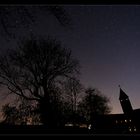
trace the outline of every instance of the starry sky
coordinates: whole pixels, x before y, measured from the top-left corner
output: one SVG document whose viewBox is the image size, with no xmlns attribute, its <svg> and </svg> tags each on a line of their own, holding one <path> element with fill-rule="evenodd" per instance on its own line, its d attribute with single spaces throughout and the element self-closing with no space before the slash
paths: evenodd
<svg viewBox="0 0 140 140">
<path fill-rule="evenodd" d="M 112 113 L 122 113 L 121 106 L 119 100 L 119 89 L 118 85 L 121 85 L 121 87 L 126 93 L 128 95 L 132 105 L 133 109 L 140 108 L 140 69 L 140 6 L 136 5 L 64 5 L 64 7 L 71 17 L 72 21 L 72 28 L 70 29 L 62 26 L 57 22 L 56 18 L 51 15 L 43 16 L 38 14 L 36 21 L 38 21 L 29 28 L 31 29 L 21 29 L 17 30 L 17 39 L 8 42 L 1 38 L 1 50 L 12 46 L 16 46 L 16 42 L 20 37 L 24 36 L 28 36 L 30 32 L 46 37 L 49 35 L 56 38 L 58 40 L 62 41 L 63 46 L 71 49 L 74 56 L 76 58 L 80 61 L 81 67 L 81 74 L 80 78 L 82 83 L 87 87 L 91 86 L 97 88 L 105 95 L 110 98 L 110 104 L 112 107 Z"/>
</svg>

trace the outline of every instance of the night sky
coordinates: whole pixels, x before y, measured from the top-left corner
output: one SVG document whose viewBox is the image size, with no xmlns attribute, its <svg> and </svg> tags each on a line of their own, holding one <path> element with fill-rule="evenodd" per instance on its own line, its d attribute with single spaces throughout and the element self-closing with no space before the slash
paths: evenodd
<svg viewBox="0 0 140 140">
<path fill-rule="evenodd" d="M 121 87 L 126 93 L 129 97 L 133 107 L 133 109 L 140 108 L 140 101 L 139 103 L 140 95 L 140 6 L 131 5 L 127 6 L 116 5 L 112 6 L 98 5 L 83 6 L 77 5 L 69 5 L 64 7 L 70 15 L 72 19 L 73 24 L 71 29 L 61 26 L 54 16 L 50 15 L 44 16 L 38 14 L 37 22 L 30 27 L 30 29 L 21 29 L 17 30 L 17 39 L 8 42 L 1 38 L 1 49 L 8 48 L 15 45 L 18 38 L 24 36 L 28 36 L 30 31 L 36 34 L 46 37 L 50 35 L 61 41 L 64 46 L 70 48 L 75 58 L 79 59 L 81 66 L 81 82 L 87 87 L 91 86 L 97 88 L 105 95 L 110 98 L 110 103 L 112 107 L 112 113 L 122 113 L 121 106 L 119 102 L 119 89 L 118 85 L 121 85 Z"/>
</svg>

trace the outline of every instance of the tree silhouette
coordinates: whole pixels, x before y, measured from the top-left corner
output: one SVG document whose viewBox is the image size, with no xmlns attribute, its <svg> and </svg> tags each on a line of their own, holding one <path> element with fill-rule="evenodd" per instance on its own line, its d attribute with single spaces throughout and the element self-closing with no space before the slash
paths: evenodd
<svg viewBox="0 0 140 140">
<path fill-rule="evenodd" d="M 63 7 L 63 6 L 52 5 L 52 6 L 35 6 L 27 5 L 29 6 L 20 5 L 22 6 L 10 5 L 6 5 L 4 6 L 0 6 L 0 29 L 2 34 L 8 37 L 15 37 L 15 29 L 22 27 L 27 27 L 36 21 L 37 14 L 41 13 L 40 14 L 45 16 L 48 14 L 50 14 L 56 17 L 56 18 L 62 26 L 68 26 L 71 24 L 71 20 L 69 15 Z"/>
<path fill-rule="evenodd" d="M 34 106 L 29 103 L 29 101 L 25 100 L 24 100 L 20 98 L 20 104 L 16 105 L 4 104 L 6 105 L 2 106 L 2 112 L 4 119 L 3 123 L 11 125 L 25 125 L 30 124 L 34 125 L 38 124 L 38 125 L 40 124 L 40 120 L 39 115 L 37 110 L 37 106 Z"/>
<path fill-rule="evenodd" d="M 16 107 L 12 107 L 8 104 L 7 104 L 3 106 L 2 107 L 2 111 L 4 119 L 5 119 L 4 122 L 8 124 L 13 124 L 11 125 L 15 124 L 15 120 L 17 120 L 18 116 L 17 115 L 17 111 Z"/>
<path fill-rule="evenodd" d="M 75 125 L 78 120 L 77 119 L 78 114 L 77 109 L 78 104 L 80 100 L 80 97 L 82 93 L 83 87 L 79 80 L 76 78 L 71 78 L 67 80 L 64 84 L 64 96 L 65 100 L 69 106 L 69 112 L 70 110 L 69 115 L 69 116 L 74 125 Z"/>
<path fill-rule="evenodd" d="M 91 123 L 92 123 L 94 116 L 104 114 L 106 114 L 110 112 L 110 108 L 108 104 L 109 103 L 109 99 L 105 96 L 101 94 L 99 90 L 94 88 L 88 88 L 85 90 L 85 94 L 86 94 L 79 105 L 79 110 L 80 112 L 87 120 L 88 121 Z"/>
<path fill-rule="evenodd" d="M 9 91 L 10 94 L 14 94 L 22 97 L 27 100 L 37 101 L 40 109 L 41 119 L 42 123 L 47 125 L 49 127 L 56 124 L 55 122 L 56 114 L 54 117 L 54 110 L 51 102 L 58 100 L 59 95 L 61 94 L 61 90 L 59 90 L 61 86 L 61 81 L 68 78 L 74 78 L 79 72 L 79 64 L 77 60 L 73 59 L 71 51 L 61 46 L 61 43 L 49 37 L 45 40 L 41 38 L 37 39 L 38 38 L 30 37 L 32 38 L 22 41 L 16 49 L 7 51 L 6 55 L 0 56 L 0 82 L 1 86 L 5 86 Z"/>
</svg>

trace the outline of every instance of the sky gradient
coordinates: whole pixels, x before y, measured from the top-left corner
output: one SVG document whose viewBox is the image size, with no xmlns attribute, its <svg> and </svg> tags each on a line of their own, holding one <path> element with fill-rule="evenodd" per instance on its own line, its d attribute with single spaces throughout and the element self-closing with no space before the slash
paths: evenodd
<svg viewBox="0 0 140 140">
<path fill-rule="evenodd" d="M 118 85 L 121 85 L 121 87 L 126 93 L 128 95 L 134 109 L 140 108 L 140 69 L 140 6 L 136 5 L 131 6 L 112 5 L 113 6 L 97 5 L 84 6 L 76 5 L 65 5 L 64 7 L 70 15 L 72 19 L 73 24 L 72 29 L 69 29 L 60 25 L 53 16 L 49 15 L 45 17 L 38 14 L 37 22 L 27 30 L 23 29 L 24 30 L 17 31 L 17 39 L 9 41 L 8 43 L 1 38 L 2 49 L 12 46 L 16 46 L 16 40 L 21 37 L 25 35 L 28 36 L 30 31 L 36 34 L 44 36 L 44 37 L 50 35 L 61 41 L 64 46 L 70 48 L 72 51 L 74 56 L 80 61 L 81 67 L 81 81 L 86 87 L 90 86 L 98 88 L 103 94 L 110 98 L 110 103 L 112 107 L 112 113 L 122 113 L 121 106 L 119 102 L 119 89 Z"/>
</svg>

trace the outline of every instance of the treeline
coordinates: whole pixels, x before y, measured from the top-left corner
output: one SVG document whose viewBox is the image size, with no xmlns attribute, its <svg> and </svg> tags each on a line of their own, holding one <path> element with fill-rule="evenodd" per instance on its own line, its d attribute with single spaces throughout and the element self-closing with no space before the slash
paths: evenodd
<svg viewBox="0 0 140 140">
<path fill-rule="evenodd" d="M 2 110 L 4 118 L 5 119 L 3 123 L 10 124 L 42 124 L 47 126 L 50 128 L 64 127 L 63 126 L 68 123 L 72 123 L 74 126 L 78 123 L 92 123 L 92 119 L 94 115 L 101 114 L 105 114 L 110 112 L 109 101 L 107 97 L 100 93 L 98 89 L 91 87 L 86 88 L 80 81 L 80 68 L 79 61 L 74 58 L 70 49 L 64 48 L 60 42 L 56 40 L 49 37 L 47 39 L 37 38 L 31 35 L 31 38 L 22 40 L 17 48 L 9 50 L 5 54 L 1 54 L 0 59 L 0 81 L 1 87 L 6 88 L 10 95 L 15 95 L 19 99 L 14 102 L 17 104 L 13 105 L 7 104 L 3 106 Z"/>
</svg>

